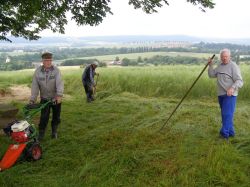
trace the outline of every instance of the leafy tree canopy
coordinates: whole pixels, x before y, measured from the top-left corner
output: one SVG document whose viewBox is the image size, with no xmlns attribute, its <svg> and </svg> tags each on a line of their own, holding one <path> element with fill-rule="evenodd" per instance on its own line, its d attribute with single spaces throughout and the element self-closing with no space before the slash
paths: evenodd
<svg viewBox="0 0 250 187">
<path fill-rule="evenodd" d="M 6 1 L 1 1 L 0 8 L 0 40 L 12 41 L 6 37 L 10 34 L 16 37 L 22 37 L 29 40 L 36 40 L 40 38 L 38 34 L 43 30 L 48 29 L 52 30 L 54 32 L 64 33 L 64 27 L 67 23 L 67 15 L 71 15 L 71 19 L 76 21 L 77 25 L 88 25 L 92 26 L 100 24 L 106 16 L 108 14 L 113 14 L 109 6 L 111 0 L 8 0 L 10 1 L 4 0 Z M 167 5 L 169 4 L 167 0 L 129 0 L 128 3 L 136 9 L 141 8 L 145 12 L 149 14 L 157 12 L 157 8 L 161 7 L 165 4 Z M 188 0 L 186 1 L 195 5 L 200 5 L 201 10 L 205 12 L 205 8 L 213 8 L 214 6 L 213 0 Z"/>
</svg>

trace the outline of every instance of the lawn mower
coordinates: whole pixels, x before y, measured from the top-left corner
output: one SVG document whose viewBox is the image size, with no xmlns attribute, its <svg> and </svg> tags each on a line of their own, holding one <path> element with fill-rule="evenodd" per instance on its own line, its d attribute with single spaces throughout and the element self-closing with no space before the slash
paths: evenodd
<svg viewBox="0 0 250 187">
<path fill-rule="evenodd" d="M 9 168 L 15 164 L 18 160 L 22 160 L 35 161 L 40 159 L 42 155 L 42 149 L 39 142 L 37 137 L 38 135 L 37 131 L 34 125 L 34 124 L 27 122 L 31 120 L 33 116 L 44 108 L 49 104 L 52 102 L 50 101 L 47 102 L 43 104 L 29 104 L 27 105 L 23 108 L 24 120 L 15 120 L 7 125 L 3 130 L 7 136 L 11 137 L 11 138 L 13 142 L 8 148 L 1 161 L 0 162 L 0 171 L 2 171 Z"/>
</svg>

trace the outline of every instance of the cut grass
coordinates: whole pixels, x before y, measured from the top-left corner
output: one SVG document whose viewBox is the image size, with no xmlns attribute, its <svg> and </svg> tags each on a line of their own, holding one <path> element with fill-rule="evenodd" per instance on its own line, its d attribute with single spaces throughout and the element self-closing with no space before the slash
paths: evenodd
<svg viewBox="0 0 250 187">
<path fill-rule="evenodd" d="M 116 94 L 102 99 L 98 99 L 93 103 L 87 104 L 84 97 L 79 96 L 72 100 L 63 102 L 62 119 L 59 130 L 59 140 L 50 140 L 50 129 L 48 129 L 45 140 L 42 144 L 44 150 L 43 159 L 36 162 L 20 162 L 10 169 L 1 173 L 0 178 L 2 186 L 78 186 L 243 186 L 250 183 L 249 174 L 250 161 L 249 156 L 250 144 L 248 119 L 244 116 L 246 111 L 237 110 L 235 120 L 237 136 L 228 142 L 218 138 L 218 131 L 220 127 L 220 121 L 217 103 L 212 100 L 207 101 L 187 100 L 173 117 L 168 125 L 161 132 L 157 132 L 176 104 L 177 100 L 170 99 L 144 98 L 128 93 Z M 6 137 L 0 137 L 1 142 L 1 157 L 9 142 Z M 239 102 L 237 108 L 245 107 L 250 103 Z"/>
</svg>

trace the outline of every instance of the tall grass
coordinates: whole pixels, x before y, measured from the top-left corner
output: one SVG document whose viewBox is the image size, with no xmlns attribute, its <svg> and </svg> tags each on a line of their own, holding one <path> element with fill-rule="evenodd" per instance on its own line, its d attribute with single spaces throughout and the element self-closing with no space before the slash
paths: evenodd
<svg viewBox="0 0 250 187">
<path fill-rule="evenodd" d="M 105 68 L 98 68 L 95 70 L 101 74 L 98 81 L 98 90 L 112 93 L 130 92 L 140 96 L 149 97 L 175 97 L 179 98 L 183 96 L 198 76 L 204 67 L 199 65 L 192 65 L 188 66 L 180 65 L 169 65 L 171 66 L 148 67 Z M 193 88 L 189 95 L 189 98 L 201 98 L 214 97 L 217 95 L 216 86 L 216 79 L 209 79 L 206 70 L 198 82 Z M 71 93 L 75 93 L 77 94 L 82 93 L 81 76 L 83 70 L 74 70 L 74 71 L 70 73 L 69 72 L 64 74 L 64 77 L 66 81 L 66 90 Z M 243 79 L 245 84 L 241 90 L 240 89 L 239 99 L 249 99 L 250 87 L 248 83 L 250 79 L 248 72 L 250 67 L 246 66 L 241 66 Z"/>
<path fill-rule="evenodd" d="M 100 73 L 97 88 L 99 92 L 103 92 L 111 94 L 126 92 L 134 93 L 140 96 L 149 97 L 168 97 L 181 98 L 191 86 L 204 67 L 200 65 L 168 65 L 170 66 L 146 67 L 133 67 L 97 68 L 96 71 Z M 67 94 L 79 95 L 84 92 L 81 81 L 81 77 L 83 69 L 70 68 L 68 69 L 62 69 L 62 74 L 65 84 L 65 90 Z M 206 70 L 197 83 L 191 91 L 188 97 L 191 98 L 201 98 L 214 97 L 217 95 L 216 90 L 216 79 L 209 79 Z M 0 74 L 0 87 L 6 87 L 12 84 L 26 84 L 30 85 L 31 83 L 33 71 L 31 70 L 22 71 L 2 72 Z M 249 71 L 250 67 L 242 64 L 241 69 L 244 82 L 244 85 L 239 94 L 239 99 L 250 99 L 250 86 L 248 83 L 250 79 Z"/>
<path fill-rule="evenodd" d="M 0 71 L 0 87 L 7 87 L 14 84 L 31 84 L 32 78 L 34 71 L 35 70 L 21 70 L 19 71 Z"/>
</svg>

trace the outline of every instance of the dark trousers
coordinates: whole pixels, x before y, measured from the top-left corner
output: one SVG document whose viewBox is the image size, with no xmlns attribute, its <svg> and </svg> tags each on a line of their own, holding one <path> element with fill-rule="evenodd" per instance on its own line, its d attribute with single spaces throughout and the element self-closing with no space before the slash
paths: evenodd
<svg viewBox="0 0 250 187">
<path fill-rule="evenodd" d="M 220 133 L 223 137 L 227 138 L 231 136 L 234 136 L 235 134 L 233 121 L 237 97 L 236 96 L 232 96 L 222 95 L 223 96 L 219 96 L 218 98 L 221 110 L 222 123 L 222 127 L 220 131 Z"/>
<path fill-rule="evenodd" d="M 85 91 L 87 99 L 88 103 L 89 102 L 93 100 L 93 88 L 92 84 L 88 83 L 83 83 L 83 84 Z"/>
<path fill-rule="evenodd" d="M 39 127 L 39 136 L 44 136 L 47 125 L 49 120 L 51 108 L 52 110 L 52 119 L 51 123 L 52 135 L 56 133 L 57 133 L 57 129 L 60 122 L 61 104 L 61 103 L 59 104 L 48 104 L 45 108 L 41 110 L 41 113 Z M 42 99 L 40 103 L 43 104 L 47 102 L 47 100 Z"/>
</svg>

